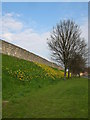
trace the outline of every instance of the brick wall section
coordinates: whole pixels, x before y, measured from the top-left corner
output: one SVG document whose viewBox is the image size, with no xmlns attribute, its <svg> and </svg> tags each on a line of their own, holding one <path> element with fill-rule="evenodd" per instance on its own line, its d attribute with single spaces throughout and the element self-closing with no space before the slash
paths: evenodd
<svg viewBox="0 0 90 120">
<path fill-rule="evenodd" d="M 17 57 L 17 58 L 24 59 L 26 60 L 35 62 L 47 65 L 53 67 L 60 69 L 63 69 L 54 63 L 50 62 L 47 60 L 43 58 L 28 51 L 24 49 L 12 44 L 2 40 L 3 41 L 0 40 L 2 43 L 2 53 L 5 54 Z"/>
</svg>

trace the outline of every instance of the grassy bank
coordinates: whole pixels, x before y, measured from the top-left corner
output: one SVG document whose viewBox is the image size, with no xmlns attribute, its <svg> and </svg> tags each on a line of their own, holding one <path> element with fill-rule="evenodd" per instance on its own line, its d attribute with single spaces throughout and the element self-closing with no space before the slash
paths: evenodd
<svg viewBox="0 0 90 120">
<path fill-rule="evenodd" d="M 84 118 L 88 116 L 88 80 L 84 78 L 75 78 L 69 79 L 65 81 L 63 79 L 63 72 L 44 65 L 39 64 L 31 62 L 29 62 L 5 55 L 3 55 L 3 63 L 2 68 L 3 66 L 2 81 L 3 87 L 2 91 L 3 97 L 3 118 Z"/>
</svg>

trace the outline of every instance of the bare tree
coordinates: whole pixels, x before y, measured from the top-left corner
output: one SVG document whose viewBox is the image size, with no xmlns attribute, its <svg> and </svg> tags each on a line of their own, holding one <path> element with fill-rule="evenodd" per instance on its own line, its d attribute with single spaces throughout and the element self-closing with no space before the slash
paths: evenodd
<svg viewBox="0 0 90 120">
<path fill-rule="evenodd" d="M 85 53 L 83 52 L 84 50 L 84 45 L 86 45 L 82 43 L 84 43 L 84 40 L 81 40 L 81 36 L 80 38 L 81 32 L 79 26 L 72 21 L 73 20 L 69 20 L 65 21 L 66 20 L 62 21 L 59 21 L 61 22 L 57 24 L 56 27 L 53 27 L 53 30 L 51 34 L 49 39 L 48 40 L 48 45 L 52 53 L 52 59 L 56 61 L 58 63 L 64 67 L 64 75 L 66 78 L 66 70 L 68 69 L 69 72 L 69 67 L 70 63 L 69 65 L 71 59 L 75 53 L 79 53 L 83 55 L 82 53 Z"/>
<path fill-rule="evenodd" d="M 73 75 L 77 75 L 78 74 L 80 78 L 80 72 L 84 72 L 86 67 L 86 59 L 82 57 L 82 55 L 76 53 L 70 61 L 70 66 L 69 67 L 70 71 L 72 74 Z"/>
</svg>

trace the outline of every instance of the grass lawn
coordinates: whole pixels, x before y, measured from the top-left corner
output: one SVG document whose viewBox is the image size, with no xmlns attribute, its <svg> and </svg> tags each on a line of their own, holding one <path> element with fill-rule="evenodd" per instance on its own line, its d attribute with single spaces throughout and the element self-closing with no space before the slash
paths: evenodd
<svg viewBox="0 0 90 120">
<path fill-rule="evenodd" d="M 3 56 L 3 66 L 2 81 L 3 87 L 2 91 L 3 103 L 3 108 L 2 115 L 3 113 L 3 118 L 87 118 L 88 116 L 88 79 L 84 78 L 73 78 L 67 79 L 64 81 L 62 77 L 63 73 L 58 70 L 45 66 L 41 65 L 38 65 L 34 63 L 25 61 L 24 60 L 20 60 L 16 58 L 4 55 Z M 19 72 L 16 71 L 18 70 Z"/>
</svg>

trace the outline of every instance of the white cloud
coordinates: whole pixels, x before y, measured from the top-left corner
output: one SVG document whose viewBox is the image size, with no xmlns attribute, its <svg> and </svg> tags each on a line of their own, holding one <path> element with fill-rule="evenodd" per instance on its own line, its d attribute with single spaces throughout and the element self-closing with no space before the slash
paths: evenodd
<svg viewBox="0 0 90 120">
<path fill-rule="evenodd" d="M 15 14 L 11 13 L 9 13 L 5 14 L 2 18 L 2 26 L 3 32 L 9 32 L 7 31 L 12 32 L 17 32 L 23 29 L 23 23 L 18 20 L 17 21 L 14 17 Z M 18 15 L 20 14 L 16 14 L 16 16 Z"/>
<path fill-rule="evenodd" d="M 7 33 L 3 34 L 3 38 L 7 41 L 17 45 L 28 50 L 29 51 L 30 51 L 36 54 L 45 58 L 49 59 L 49 52 L 47 44 L 47 39 L 49 36 L 49 32 L 41 34 L 35 33 L 37 32 L 32 32 L 31 29 L 27 29 L 27 30 L 22 31 L 24 32 L 17 33 L 13 34 L 15 33 Z"/>
<path fill-rule="evenodd" d="M 12 33 L 8 32 L 3 34 L 2 33 L 2 38 L 10 42 L 12 41 L 13 35 Z"/>
<path fill-rule="evenodd" d="M 9 42 L 19 46 L 28 50 L 29 51 L 34 53 L 47 59 L 49 59 L 49 51 L 47 45 L 47 39 L 49 36 L 49 32 L 43 33 L 41 34 L 36 32 L 31 28 L 22 29 L 26 26 L 21 22 L 22 21 L 16 20 L 13 16 L 13 14 L 9 13 L 6 14 L 6 15 L 2 17 L 3 21 L 2 28 L 3 26 L 3 30 L 2 39 L 3 39 Z"/>
</svg>

